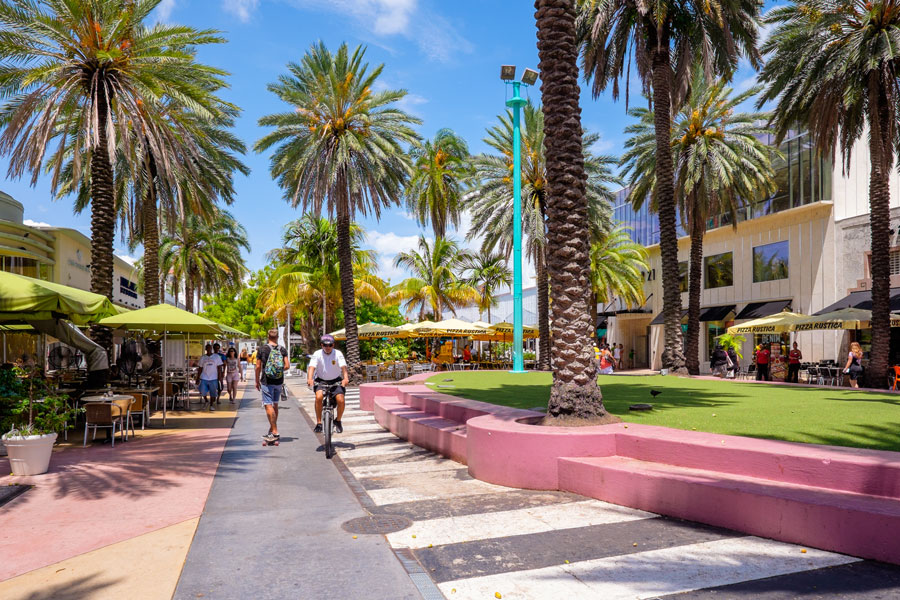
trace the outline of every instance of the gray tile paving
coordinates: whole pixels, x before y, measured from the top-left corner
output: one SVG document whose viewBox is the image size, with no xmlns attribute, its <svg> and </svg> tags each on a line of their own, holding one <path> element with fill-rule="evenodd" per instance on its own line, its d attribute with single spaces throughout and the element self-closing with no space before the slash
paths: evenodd
<svg viewBox="0 0 900 600">
<path fill-rule="evenodd" d="M 383 536 L 358 536 L 357 540 L 340 528 L 342 522 L 367 515 L 332 464 L 318 450 L 319 444 L 292 400 L 283 403 L 278 425 L 283 439 L 279 447 L 263 447 L 260 437 L 268 427 L 255 389 L 247 389 L 191 547 L 174 598 L 181 600 L 203 598 L 216 600 L 306 598 L 418 599 L 422 597 Z M 239 459 L 241 469 L 232 468 Z"/>
</svg>

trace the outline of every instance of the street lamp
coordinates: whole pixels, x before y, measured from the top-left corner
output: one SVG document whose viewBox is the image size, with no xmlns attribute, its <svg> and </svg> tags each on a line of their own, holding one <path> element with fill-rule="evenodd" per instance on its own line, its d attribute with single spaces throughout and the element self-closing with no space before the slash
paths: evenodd
<svg viewBox="0 0 900 600">
<path fill-rule="evenodd" d="M 512 85 L 513 96 L 505 104 L 512 109 L 513 115 L 513 196 L 514 204 L 513 227 L 514 248 L 513 257 L 513 309 L 513 373 L 524 373 L 523 344 L 523 309 L 522 286 L 522 226 L 521 203 L 521 133 L 520 118 L 521 108 L 527 103 L 520 95 L 521 86 L 535 85 L 538 75 L 534 69 L 525 68 L 521 80 L 516 80 L 516 66 L 504 64 L 501 68 L 501 80 Z"/>
</svg>

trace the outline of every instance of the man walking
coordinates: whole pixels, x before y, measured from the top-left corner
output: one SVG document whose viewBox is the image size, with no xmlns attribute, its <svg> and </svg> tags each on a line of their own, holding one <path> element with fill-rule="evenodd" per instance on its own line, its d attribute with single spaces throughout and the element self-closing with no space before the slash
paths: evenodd
<svg viewBox="0 0 900 600">
<path fill-rule="evenodd" d="M 349 378 L 346 361 L 342 353 L 334 347 L 334 337 L 325 334 L 321 339 L 322 348 L 314 353 L 309 363 L 307 385 L 314 386 L 316 420 L 315 433 L 323 432 L 322 416 L 324 392 L 322 388 L 341 382 L 336 394 L 337 414 L 334 423 L 334 427 L 338 434 L 343 432 L 341 419 L 345 408 L 345 389 L 348 384 Z"/>
<path fill-rule="evenodd" d="M 215 411 L 214 400 L 217 400 L 220 388 L 220 382 L 224 375 L 224 364 L 221 358 L 218 354 L 213 352 L 213 346 L 208 343 L 205 347 L 206 354 L 202 356 L 198 362 L 198 368 L 197 381 L 199 393 L 204 403 L 209 403 L 209 411 Z"/>
<path fill-rule="evenodd" d="M 219 356 L 220 359 L 223 366 L 223 368 L 226 363 L 226 354 L 221 351 L 221 345 L 218 343 L 213 343 L 213 353 Z M 215 396 L 215 403 L 217 406 L 219 405 L 220 397 L 224 387 L 224 376 L 220 378 L 219 383 Z M 224 374 L 224 367 L 223 372 Z"/>
<path fill-rule="evenodd" d="M 289 361 L 287 350 L 282 346 L 278 346 L 278 329 L 269 329 L 267 343 L 258 350 L 255 368 L 256 388 L 262 395 L 262 404 L 269 422 L 269 432 L 262 438 L 268 442 L 272 442 L 280 438 L 277 427 L 279 403 L 284 381 L 284 372 L 289 368 Z"/>
</svg>

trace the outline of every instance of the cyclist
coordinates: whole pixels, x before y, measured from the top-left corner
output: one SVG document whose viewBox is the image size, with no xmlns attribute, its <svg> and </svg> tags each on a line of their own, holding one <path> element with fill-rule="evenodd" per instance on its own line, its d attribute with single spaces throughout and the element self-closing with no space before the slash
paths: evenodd
<svg viewBox="0 0 900 600">
<path fill-rule="evenodd" d="M 324 388 L 332 385 L 340 381 L 340 385 L 335 396 L 337 407 L 337 414 L 334 423 L 335 430 L 341 434 L 343 430 L 341 420 L 345 405 L 345 389 L 348 384 L 349 379 L 346 361 L 342 353 L 334 347 L 334 338 L 330 335 L 323 335 L 320 340 L 322 348 L 313 354 L 308 369 L 307 386 L 314 386 L 316 420 L 315 433 L 323 432 L 322 415 Z"/>
</svg>

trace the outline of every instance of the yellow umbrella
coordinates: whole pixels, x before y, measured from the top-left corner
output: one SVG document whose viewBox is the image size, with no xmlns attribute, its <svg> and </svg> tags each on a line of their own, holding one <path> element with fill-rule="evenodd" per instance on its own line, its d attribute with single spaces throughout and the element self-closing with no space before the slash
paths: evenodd
<svg viewBox="0 0 900 600">
<path fill-rule="evenodd" d="M 784 333 L 790 331 L 793 325 L 800 322 L 808 317 L 802 314 L 786 311 L 766 316 L 729 327 L 726 332 L 733 335 L 737 334 L 752 333 L 757 334 Z"/>
<path fill-rule="evenodd" d="M 467 337 L 475 335 L 482 335 L 488 333 L 487 329 L 472 324 L 455 318 L 451 318 L 438 322 L 433 325 L 444 332 L 443 335 L 447 337 Z"/>
<path fill-rule="evenodd" d="M 370 322 L 358 326 L 358 335 L 359 339 L 376 339 L 398 337 L 405 337 L 405 334 L 401 332 L 400 328 L 378 324 L 379 323 Z M 330 334 L 337 340 L 346 340 L 346 330 L 343 328 Z"/>
<path fill-rule="evenodd" d="M 871 311 L 863 309 L 853 308 L 845 308 L 820 315 L 809 316 L 792 325 L 792 331 L 831 330 L 858 329 L 868 328 L 871 317 Z"/>
<path fill-rule="evenodd" d="M 495 324 L 490 326 L 490 328 L 500 334 L 505 338 L 507 337 L 511 339 L 514 333 L 514 324 L 506 322 Z M 539 337 L 539 331 L 537 327 L 523 325 L 523 339 L 530 339 Z"/>
<path fill-rule="evenodd" d="M 441 337 L 443 334 L 443 330 L 433 321 L 426 320 L 411 326 L 409 331 L 410 337 Z"/>
</svg>

